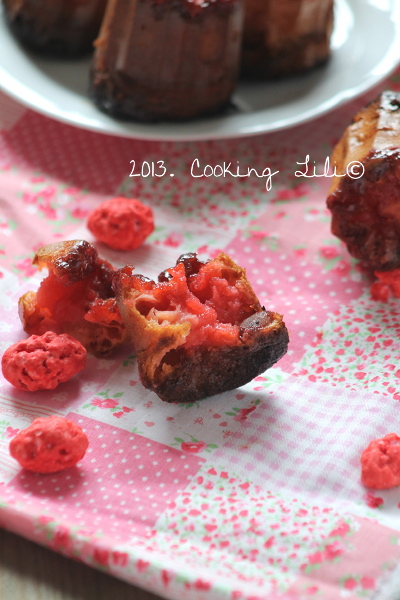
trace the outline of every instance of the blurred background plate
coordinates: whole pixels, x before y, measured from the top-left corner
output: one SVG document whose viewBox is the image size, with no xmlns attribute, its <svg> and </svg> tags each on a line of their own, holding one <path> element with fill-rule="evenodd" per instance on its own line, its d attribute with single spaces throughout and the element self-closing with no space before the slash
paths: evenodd
<svg viewBox="0 0 400 600">
<path fill-rule="evenodd" d="M 279 130 L 308 121 L 327 112 L 373 87 L 395 68 L 400 58 L 400 0 L 335 0 L 335 26 L 332 42 L 332 58 L 326 66 L 306 75 L 288 80 L 268 83 L 240 83 L 233 99 L 234 106 L 225 113 L 216 117 L 180 123 L 145 124 L 115 120 L 100 112 L 87 97 L 89 60 L 63 61 L 40 58 L 23 50 L 8 30 L 0 7 L 0 88 L 31 109 L 68 124 L 102 133 L 134 138 L 166 141 L 215 139 L 246 136 Z"/>
</svg>

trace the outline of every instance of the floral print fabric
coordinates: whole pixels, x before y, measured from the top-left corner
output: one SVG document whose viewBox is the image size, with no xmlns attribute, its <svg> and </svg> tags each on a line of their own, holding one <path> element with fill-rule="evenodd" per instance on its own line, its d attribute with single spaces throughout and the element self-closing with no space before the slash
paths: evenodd
<svg viewBox="0 0 400 600">
<path fill-rule="evenodd" d="M 23 393 L 0 378 L 0 525 L 170 599 L 251 600 L 355 599 L 386 600 L 400 585 L 400 489 L 373 492 L 360 483 L 359 455 L 370 440 L 400 429 L 400 393 L 398 301 L 382 304 L 369 299 L 369 283 L 345 249 L 330 233 L 330 217 L 325 205 L 330 178 L 304 178 L 295 175 L 308 154 L 319 169 L 356 110 L 376 94 L 377 90 L 313 122 L 285 131 L 248 139 L 194 143 L 155 143 L 104 136 L 63 125 L 22 108 L 1 95 L 0 133 L 0 288 L 1 292 L 0 345 L 2 350 L 24 336 L 17 312 L 17 299 L 29 289 L 36 289 L 42 277 L 30 263 L 39 246 L 64 239 L 93 239 L 86 227 L 87 214 L 101 201 L 114 195 L 135 196 L 154 210 L 156 229 L 140 249 L 123 254 L 98 244 L 99 255 L 117 265 L 134 264 L 137 272 L 152 277 L 173 264 L 181 253 L 194 250 L 204 259 L 225 251 L 244 268 L 264 307 L 282 313 L 290 333 L 289 352 L 279 363 L 244 387 L 192 404 L 166 404 L 141 385 L 133 352 L 128 344 L 107 360 L 89 357 L 85 371 L 52 392 Z M 83 426 L 91 445 L 83 461 L 68 471 L 48 476 L 22 472 L 7 452 L 10 439 L 37 416 L 63 415 Z M 269 191 L 259 177 L 193 178 L 189 168 L 196 157 L 202 165 L 236 161 L 244 168 L 276 171 Z M 133 158 L 137 164 L 164 160 L 174 178 L 129 177 Z M 385 85 L 397 90 L 400 76 L 396 74 Z"/>
</svg>

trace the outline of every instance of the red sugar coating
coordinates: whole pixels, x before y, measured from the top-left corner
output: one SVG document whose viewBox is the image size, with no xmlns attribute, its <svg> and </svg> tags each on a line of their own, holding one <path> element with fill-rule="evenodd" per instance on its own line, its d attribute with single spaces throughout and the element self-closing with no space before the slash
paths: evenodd
<svg viewBox="0 0 400 600">
<path fill-rule="evenodd" d="M 362 474 L 361 475 L 362 483 L 367 487 L 375 489 L 386 489 L 400 485 L 400 437 L 394 433 L 390 433 L 380 439 L 372 441 L 362 454 L 361 459 Z"/>
<path fill-rule="evenodd" d="M 133 250 L 140 246 L 144 241 L 154 230 L 154 223 L 152 210 L 143 204 L 139 200 L 120 197 L 116 197 L 101 203 L 90 215 L 87 223 L 87 227 L 97 239 L 112 248 L 119 250 Z"/>
<path fill-rule="evenodd" d="M 68 334 L 57 334 L 50 331 L 41 336 L 33 335 L 10 346 L 2 356 L 2 371 L 5 379 L 18 388 L 29 391 L 48 390 L 56 388 L 59 384 L 68 380 L 85 367 L 86 361 L 86 350 L 81 343 Z"/>
<path fill-rule="evenodd" d="M 370 287 L 371 299 L 383 302 L 387 302 L 391 295 L 398 299 L 400 296 L 400 269 L 394 269 L 384 272 L 375 271 L 374 274 L 378 279 Z"/>
<path fill-rule="evenodd" d="M 22 467 L 30 471 L 43 474 L 57 472 L 75 465 L 85 455 L 89 442 L 87 437 L 79 425 L 62 417 L 52 416 L 45 418 L 39 418 L 33 421 L 31 425 L 17 434 L 10 442 L 10 454 L 20 463 Z"/>
<path fill-rule="evenodd" d="M 390 287 L 386 284 L 380 281 L 375 281 L 371 286 L 370 290 L 371 298 L 376 301 L 384 302 L 384 303 L 388 302 L 390 295 Z"/>
</svg>

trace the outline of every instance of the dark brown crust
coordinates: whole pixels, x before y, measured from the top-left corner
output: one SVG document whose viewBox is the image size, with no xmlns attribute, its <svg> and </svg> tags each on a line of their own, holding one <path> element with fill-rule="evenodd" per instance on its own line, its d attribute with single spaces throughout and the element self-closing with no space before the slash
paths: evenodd
<svg viewBox="0 0 400 600">
<path fill-rule="evenodd" d="M 263 311 L 252 316 L 241 324 L 240 339 L 243 344 L 235 348 L 219 349 L 195 349 L 181 355 L 179 365 L 170 375 L 156 381 L 148 380 L 145 366 L 138 356 L 139 371 L 143 385 L 156 393 L 163 400 L 168 402 L 189 403 L 242 386 L 249 382 L 255 377 L 272 366 L 286 354 L 289 341 L 288 332 L 278 313 Z"/>
<path fill-rule="evenodd" d="M 47 245 L 39 249 L 35 255 L 32 264 L 36 266 L 40 269 L 44 267 L 51 267 L 57 279 L 67 286 L 83 280 L 90 276 L 98 266 L 98 255 L 96 249 L 89 242 L 82 240 L 71 240 Z"/>
<path fill-rule="evenodd" d="M 279 78 L 299 74 L 326 63 L 330 55 L 330 39 L 333 27 L 333 0 L 318 0 L 313 3 L 308 0 L 246 0 L 245 19 L 241 74 L 245 77 L 258 79 Z"/>
<path fill-rule="evenodd" d="M 80 0 L 32 0 L 3 0 L 5 15 L 9 25 L 15 36 L 27 47 L 37 52 L 54 56 L 69 58 L 81 56 L 93 49 L 93 42 L 98 33 L 106 4 L 106 0 L 89 0 L 85 3 Z"/>
<path fill-rule="evenodd" d="M 146 0 L 110 0 L 98 40 L 93 64 L 89 94 L 100 109 L 116 117 L 146 121 L 169 120 L 181 121 L 219 112 L 227 106 L 236 84 L 239 65 L 240 44 L 243 19 L 243 0 L 219 0 L 200 6 L 186 0 L 165 0 L 161 2 L 150 2 Z M 119 42 L 122 37 L 126 41 L 123 50 Z"/>
<path fill-rule="evenodd" d="M 135 295 L 135 278 L 139 283 L 140 289 L 144 289 L 144 294 L 151 293 L 153 282 L 139 275 L 133 276 L 131 266 L 117 271 L 114 281 L 114 286 L 120 311 L 127 326 L 136 352 L 141 380 L 145 387 L 152 390 L 163 400 L 169 402 L 193 402 L 245 384 L 277 362 L 287 351 L 289 336 L 281 315 L 262 308 L 245 276 L 245 271 L 237 265 L 226 254 L 221 254 L 214 260 L 223 263 L 224 278 L 235 280 L 241 289 L 246 291 L 246 311 L 250 316 L 239 324 L 239 335 L 233 345 L 221 347 L 197 346 L 184 348 L 185 341 L 190 331 L 190 324 L 184 320 L 162 326 L 149 320 L 139 312 L 135 301 L 143 294 Z M 188 279 L 204 265 L 195 254 L 184 254 L 178 260 L 176 265 L 183 264 Z M 171 277 L 167 269 L 159 275 L 158 282 L 168 282 Z"/>
<path fill-rule="evenodd" d="M 357 114 L 334 149 L 331 160 L 338 174 L 345 174 L 347 166 L 356 160 L 364 167 L 364 175 L 357 180 L 347 176 L 333 178 L 327 203 L 332 215 L 332 233 L 346 243 L 349 253 L 371 270 L 382 271 L 400 268 L 400 94 L 387 90 Z"/>
<path fill-rule="evenodd" d="M 133 86 L 129 83 L 125 90 L 121 91 L 117 81 L 111 76 L 96 72 L 91 76 L 92 82 L 89 93 L 90 97 L 100 110 L 118 119 L 125 120 L 134 120 L 142 122 L 157 122 L 161 120 L 176 121 L 184 121 L 193 119 L 199 116 L 212 116 L 224 111 L 230 103 L 230 98 L 236 84 L 228 83 L 226 92 L 221 95 L 221 85 L 209 86 L 201 92 L 204 96 L 204 103 L 199 97 L 195 103 L 183 103 L 184 93 L 180 90 L 174 89 L 158 91 L 155 87 L 137 84 Z M 211 106 L 209 100 L 214 99 Z M 132 94 L 128 91 L 132 88 Z"/>
</svg>

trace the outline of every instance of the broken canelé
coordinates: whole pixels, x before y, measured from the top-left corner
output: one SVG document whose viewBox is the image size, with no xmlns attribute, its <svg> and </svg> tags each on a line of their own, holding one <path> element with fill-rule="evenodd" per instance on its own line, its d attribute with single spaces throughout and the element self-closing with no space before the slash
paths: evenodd
<svg viewBox="0 0 400 600">
<path fill-rule="evenodd" d="M 126 340 L 127 333 L 120 314 L 112 287 L 112 279 L 115 272 L 110 263 L 99 258 L 96 249 L 86 241 L 74 240 L 50 244 L 39 249 L 34 257 L 33 262 L 39 269 L 47 268 L 49 272 L 47 277 L 42 281 L 37 292 L 28 292 L 19 299 L 19 313 L 25 331 L 30 335 L 42 335 L 49 330 L 58 334 L 67 333 L 79 341 L 89 351 L 98 356 L 105 356 Z"/>
<path fill-rule="evenodd" d="M 287 330 L 280 314 L 267 311 L 261 306 L 243 270 L 228 256 L 222 253 L 216 258 L 204 263 L 193 253 L 181 255 L 174 267 L 168 269 L 160 274 L 157 282 L 133 273 L 133 268 L 128 266 L 116 272 L 114 283 L 119 308 L 131 336 L 137 355 L 140 376 L 144 386 L 154 391 L 163 400 L 169 402 L 192 402 L 245 384 L 274 364 L 286 353 L 289 340 Z"/>
<path fill-rule="evenodd" d="M 334 149 L 332 156 L 332 163 L 336 168 L 337 175 L 333 177 L 327 203 L 332 215 L 332 232 L 346 244 L 350 254 L 361 261 L 366 268 L 372 271 L 385 272 L 400 268 L 400 94 L 386 91 L 357 114 Z"/>
</svg>

